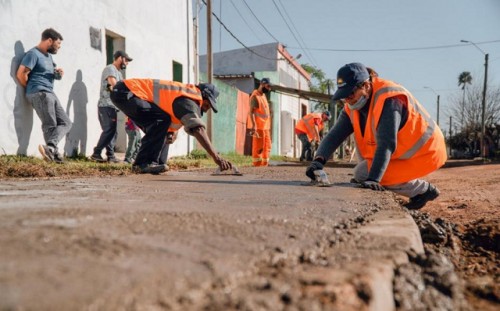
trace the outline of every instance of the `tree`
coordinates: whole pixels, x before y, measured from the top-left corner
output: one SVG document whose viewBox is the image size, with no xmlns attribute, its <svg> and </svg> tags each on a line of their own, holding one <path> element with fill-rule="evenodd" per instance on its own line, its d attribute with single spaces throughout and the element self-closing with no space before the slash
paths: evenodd
<svg viewBox="0 0 500 311">
<path fill-rule="evenodd" d="M 465 83 L 471 85 L 466 92 L 458 92 L 451 96 L 449 102 L 452 104 L 445 110 L 446 114 L 456 120 L 462 117 L 463 121 L 461 125 L 456 129 L 451 141 L 453 148 L 458 152 L 462 152 L 467 151 L 478 157 L 480 151 L 481 123 L 482 99 L 483 86 L 479 83 Z M 485 140 L 486 140 L 491 152 L 495 152 L 495 147 L 498 146 L 499 136 L 500 122 L 500 86 L 492 86 L 487 91 L 487 100 L 485 108 L 485 123 L 486 131 Z M 463 86 L 467 85 L 459 84 Z"/>
<path fill-rule="evenodd" d="M 326 74 L 320 69 L 312 65 L 306 64 L 301 64 L 302 67 L 310 74 L 312 78 L 309 86 L 311 91 L 320 93 L 324 94 L 328 94 L 329 88 L 330 86 L 330 91 L 333 92 L 334 83 L 332 79 L 326 78 Z M 319 109 L 328 110 L 328 103 L 322 103 L 316 102 L 315 109 Z"/>
<path fill-rule="evenodd" d="M 465 96 L 467 84 L 471 85 L 472 83 L 472 77 L 470 73 L 471 72 L 465 71 L 458 76 L 458 86 L 461 86 L 462 91 L 463 89 L 461 108 L 461 122 L 462 126 L 465 126 L 464 122 L 465 102 Z"/>
</svg>

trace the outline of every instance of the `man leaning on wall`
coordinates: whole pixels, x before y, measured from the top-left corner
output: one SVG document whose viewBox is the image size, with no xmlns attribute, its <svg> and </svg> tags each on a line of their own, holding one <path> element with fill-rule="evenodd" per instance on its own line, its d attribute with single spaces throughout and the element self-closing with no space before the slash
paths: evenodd
<svg viewBox="0 0 500 311">
<path fill-rule="evenodd" d="M 16 77 L 21 85 L 25 87 L 27 100 L 33 107 L 41 121 L 45 145 L 39 145 L 38 149 L 46 161 L 59 163 L 63 163 L 62 156 L 59 154 L 57 145 L 64 136 L 70 131 L 72 124 L 68 116 L 62 107 L 59 100 L 53 91 L 54 81 L 62 79 L 64 72 L 62 68 L 57 67 L 52 58 L 52 54 L 57 54 L 63 39 L 62 34 L 51 28 L 42 31 L 41 40 L 38 45 L 31 49 L 25 54 L 17 71 Z"/>
</svg>

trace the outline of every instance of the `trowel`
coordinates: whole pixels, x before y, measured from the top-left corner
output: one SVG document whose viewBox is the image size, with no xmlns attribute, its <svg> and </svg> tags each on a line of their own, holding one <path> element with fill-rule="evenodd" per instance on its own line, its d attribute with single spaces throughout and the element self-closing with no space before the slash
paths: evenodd
<svg viewBox="0 0 500 311">
<path fill-rule="evenodd" d="M 302 185 L 310 186 L 323 187 L 330 187 L 334 184 L 331 184 L 325 171 L 321 170 L 316 170 L 313 172 L 315 176 L 315 180 L 311 180 L 310 182 L 306 183 L 302 183 Z"/>
<path fill-rule="evenodd" d="M 221 171 L 220 167 L 217 167 L 217 168 L 214 173 L 210 174 L 213 176 L 243 176 L 243 175 L 236 166 L 233 166 L 232 169 L 223 171 Z"/>
</svg>

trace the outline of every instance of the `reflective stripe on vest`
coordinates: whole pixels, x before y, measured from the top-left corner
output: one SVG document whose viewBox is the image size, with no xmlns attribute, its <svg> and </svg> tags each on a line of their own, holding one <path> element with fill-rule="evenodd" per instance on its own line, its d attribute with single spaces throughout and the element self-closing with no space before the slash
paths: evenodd
<svg viewBox="0 0 500 311">
<path fill-rule="evenodd" d="M 174 113 L 172 105 L 174 101 L 177 97 L 183 96 L 188 98 L 194 101 L 201 107 L 202 103 L 202 99 L 200 91 L 193 85 L 180 83 L 171 81 L 162 81 L 157 79 L 153 79 L 153 100 L 161 109 L 165 111 L 170 115 L 172 124 L 171 122 L 170 128 L 175 131 L 181 128 L 182 124 L 180 120 L 176 118 Z M 163 92 L 167 92 L 164 97 L 161 96 Z"/>
<path fill-rule="evenodd" d="M 171 119 L 171 123 L 170 127 L 173 129 L 179 129 L 182 125 L 180 120 L 175 117 L 172 105 L 176 98 L 181 97 L 185 97 L 193 101 L 201 107 L 203 101 L 200 90 L 195 85 L 189 84 L 184 84 L 179 82 L 153 79 L 125 79 L 127 80 L 122 80 L 132 93 L 143 100 L 153 103 L 168 114 Z"/>
<path fill-rule="evenodd" d="M 386 93 L 393 92 L 404 93 L 408 95 L 409 103 L 407 103 L 412 105 L 414 110 L 421 115 L 428 125 L 425 132 L 421 136 L 418 141 L 415 142 L 413 146 L 408 149 L 404 154 L 399 157 L 401 159 L 408 159 L 415 155 L 421 148 L 432 136 L 436 126 L 435 122 L 430 117 L 427 113 L 423 113 L 423 109 L 421 107 L 412 95 L 403 87 L 386 87 L 382 88 L 375 93 L 373 102 L 375 106 L 376 105 L 380 96 Z M 375 140 L 377 136 L 377 130 L 375 126 L 374 114 L 372 114 L 372 120 L 371 124 Z"/>
<path fill-rule="evenodd" d="M 153 99 L 155 103 L 159 103 L 160 97 L 160 90 L 165 90 L 183 92 L 194 95 L 200 95 L 200 94 L 199 90 L 198 92 L 192 89 L 177 85 L 161 84 L 159 79 L 153 79 Z"/>
<path fill-rule="evenodd" d="M 254 90 L 251 95 L 251 97 L 255 98 L 260 106 L 258 108 L 252 111 L 255 117 L 255 123 L 256 129 L 265 130 L 270 129 L 270 115 L 269 106 L 267 100 L 267 98 L 257 90 Z"/>
<path fill-rule="evenodd" d="M 322 120 L 322 114 L 320 113 L 310 113 L 305 116 L 300 120 L 296 126 L 296 128 L 304 132 L 304 129 L 307 135 L 309 140 L 316 138 L 316 133 L 315 128 L 314 119 L 320 119 L 321 121 L 319 125 L 318 126 L 318 132 L 319 132 L 324 128 L 324 124 Z"/>
<path fill-rule="evenodd" d="M 446 150 L 443 134 L 435 122 L 417 100 L 404 88 L 391 81 L 374 78 L 372 84 L 374 92 L 369 104 L 368 117 L 364 133 L 360 127 L 360 113 L 350 109 L 348 104 L 345 105 L 345 110 L 351 120 L 359 153 L 367 162 L 370 170 L 377 147 L 377 129 L 384 106 L 385 101 L 390 97 L 404 96 L 408 111 L 408 118 L 405 124 L 398 129 L 396 147 L 391 156 L 390 161 L 380 182 L 384 185 L 394 185 L 422 177 L 434 171 L 443 165 L 447 159 Z"/>
</svg>

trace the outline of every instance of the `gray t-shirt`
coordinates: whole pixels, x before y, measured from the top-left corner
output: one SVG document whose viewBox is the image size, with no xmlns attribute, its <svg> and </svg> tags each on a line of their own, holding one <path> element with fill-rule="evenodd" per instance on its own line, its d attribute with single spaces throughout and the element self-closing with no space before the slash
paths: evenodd
<svg viewBox="0 0 500 311">
<path fill-rule="evenodd" d="M 54 70 L 56 65 L 53 61 L 52 57 L 50 53 L 45 54 L 38 50 L 38 48 L 34 47 L 27 52 L 24 56 L 21 63 L 23 65 L 31 70 L 29 74 L 26 89 L 26 95 L 31 94 L 42 91 L 53 93 Z"/>
<path fill-rule="evenodd" d="M 181 96 L 175 99 L 173 103 L 173 112 L 176 118 L 180 120 L 183 125 L 186 132 L 191 135 L 193 134 L 193 129 L 200 127 L 206 128 L 205 124 L 201 118 L 201 110 L 199 105 L 194 101 L 186 97 Z"/>
<path fill-rule="evenodd" d="M 101 76 L 101 80 L 100 95 L 98 103 L 98 107 L 111 107 L 116 109 L 110 98 L 110 92 L 108 88 L 108 84 L 107 77 L 114 77 L 117 82 L 123 79 L 122 73 L 112 64 L 111 65 L 106 66 L 103 71 Z"/>
</svg>

